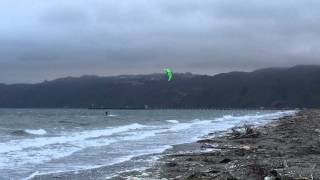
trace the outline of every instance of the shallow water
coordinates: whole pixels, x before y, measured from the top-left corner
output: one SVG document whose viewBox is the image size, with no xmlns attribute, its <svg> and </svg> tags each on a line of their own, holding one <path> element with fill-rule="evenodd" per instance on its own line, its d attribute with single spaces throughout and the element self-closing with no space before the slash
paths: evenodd
<svg viewBox="0 0 320 180">
<path fill-rule="evenodd" d="M 123 171 L 146 167 L 150 163 L 138 163 L 134 161 L 134 157 L 156 153 L 160 153 L 172 145 L 193 142 L 199 137 L 215 131 L 222 131 L 243 123 L 264 124 L 276 118 L 293 114 L 295 111 L 261 111 L 207 110 L 112 110 L 107 117 L 104 110 L 68 109 L 0 109 L 0 179 L 22 179 L 38 174 L 45 174 L 49 173 L 75 171 L 94 168 L 102 166 L 110 167 L 110 173 L 105 176 L 111 176 Z M 120 166 L 113 166 L 114 164 L 126 162 Z"/>
</svg>

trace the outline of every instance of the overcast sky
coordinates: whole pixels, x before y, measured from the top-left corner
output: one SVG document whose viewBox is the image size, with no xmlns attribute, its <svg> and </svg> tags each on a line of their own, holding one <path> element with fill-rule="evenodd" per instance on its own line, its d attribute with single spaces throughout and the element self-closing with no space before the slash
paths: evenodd
<svg viewBox="0 0 320 180">
<path fill-rule="evenodd" d="M 183 72 L 187 71 L 200 74 L 213 74 L 235 70 L 252 70 L 258 68 L 276 66 L 291 66 L 299 64 L 320 64 L 320 0 L 302 0 L 22 0 L 1 0 L 0 5 L 0 82 L 10 83 L 25 82 L 40 82 L 66 76 L 78 76 L 86 74 L 108 75 L 129 74 L 143 74 L 157 72 L 162 72 L 164 67 L 171 67 L 174 71 Z"/>
</svg>

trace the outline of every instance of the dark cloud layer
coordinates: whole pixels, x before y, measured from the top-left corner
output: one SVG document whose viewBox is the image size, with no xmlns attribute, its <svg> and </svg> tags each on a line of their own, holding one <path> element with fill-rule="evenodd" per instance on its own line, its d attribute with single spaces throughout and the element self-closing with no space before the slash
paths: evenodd
<svg viewBox="0 0 320 180">
<path fill-rule="evenodd" d="M 303 1 L 299 0 L 266 1 L 262 0 L 177 0 L 173 1 L 167 0 L 125 0 L 121 1 L 111 0 L 72 0 L 68 1 L 62 0 L 45 1 L 37 0 L 22 1 L 12 0 L 5 0 L 1 2 L 0 11 L 0 82 L 12 83 L 19 82 L 36 82 L 70 75 L 77 76 L 86 74 L 110 75 L 161 72 L 164 67 L 172 67 L 175 71 L 211 74 L 234 70 L 252 70 L 258 68 L 274 66 L 290 66 L 300 64 L 320 64 L 320 23 L 320 1 L 312 0 Z"/>
</svg>

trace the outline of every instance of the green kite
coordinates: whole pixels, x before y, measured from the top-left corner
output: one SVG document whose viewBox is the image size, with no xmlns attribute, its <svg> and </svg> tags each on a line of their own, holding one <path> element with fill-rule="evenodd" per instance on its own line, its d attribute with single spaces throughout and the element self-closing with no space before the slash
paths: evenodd
<svg viewBox="0 0 320 180">
<path fill-rule="evenodd" d="M 169 68 L 165 68 L 164 70 L 168 78 L 168 81 L 171 81 L 173 78 L 173 71 L 170 69 Z"/>
</svg>

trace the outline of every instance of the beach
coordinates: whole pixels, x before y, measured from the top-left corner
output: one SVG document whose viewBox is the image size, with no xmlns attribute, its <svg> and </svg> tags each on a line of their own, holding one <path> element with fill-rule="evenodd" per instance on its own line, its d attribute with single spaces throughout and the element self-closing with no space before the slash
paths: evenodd
<svg viewBox="0 0 320 180">
<path fill-rule="evenodd" d="M 102 118 L 99 112 L 76 110 L 66 111 L 64 116 L 56 116 L 63 113 L 59 110 L 32 111 L 28 110 L 24 114 L 29 113 L 31 119 L 37 114 L 41 114 L 41 119 L 33 119 L 38 122 L 44 118 L 54 119 L 54 122 L 49 122 L 38 128 L 43 130 L 32 131 L 28 130 L 24 131 L 35 133 L 21 136 L 11 135 L 20 139 L 10 140 L 4 153 L 9 152 L 13 155 L 2 157 L 12 161 L 18 158 L 30 164 L 17 164 L 19 171 L 11 171 L 10 166 L 3 163 L 2 167 L 8 167 L 7 173 L 3 172 L 4 177 L 23 177 L 15 179 L 60 179 L 66 180 L 77 179 L 81 180 L 94 179 L 212 179 L 223 179 L 236 177 L 241 179 L 239 166 L 246 166 L 245 159 L 250 160 L 254 155 L 258 160 L 261 153 L 270 154 L 270 159 L 275 152 L 268 152 L 274 147 L 267 147 L 268 143 L 274 146 L 279 146 L 271 139 L 276 137 L 278 132 L 272 129 L 291 118 L 298 111 L 243 111 L 200 111 L 196 110 L 188 111 L 114 111 L 115 117 Z M 69 116 L 73 117 L 68 122 L 68 129 L 52 129 L 53 125 L 58 125 L 66 128 L 66 121 L 62 119 Z M 81 128 L 73 119 L 81 118 L 84 124 Z M 16 148 L 16 143 L 22 143 L 26 148 L 21 150 Z M 302 111 L 295 118 L 300 118 L 301 114 L 311 113 Z M 33 152 L 40 155 L 30 159 Z M 283 132 L 287 131 L 287 124 L 284 124 Z M 31 153 L 23 155 L 26 150 Z M 45 157 L 52 158 L 46 161 Z M 17 117 L 21 112 L 16 112 Z M 10 111 L 8 115 L 14 113 Z M 93 118 L 96 123 L 92 123 Z M 260 154 L 255 155 L 256 151 Z"/>
<path fill-rule="evenodd" d="M 255 128 L 248 126 L 248 132 L 240 128 L 231 130 L 223 136 L 208 138 L 196 142 L 201 145 L 201 150 L 205 149 L 209 152 L 194 153 L 175 153 L 165 156 L 162 160 L 157 171 L 158 179 L 164 178 L 169 179 L 320 179 L 320 110 L 305 110 L 298 113 L 294 116 L 287 116 L 261 127 Z M 181 149 L 181 147 L 176 147 L 173 149 Z"/>
</svg>

